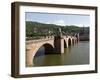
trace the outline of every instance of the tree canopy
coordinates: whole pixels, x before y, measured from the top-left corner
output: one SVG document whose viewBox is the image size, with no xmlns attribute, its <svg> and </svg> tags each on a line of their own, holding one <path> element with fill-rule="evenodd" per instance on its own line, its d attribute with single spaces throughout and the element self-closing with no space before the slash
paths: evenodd
<svg viewBox="0 0 100 80">
<path fill-rule="evenodd" d="M 87 34 L 88 36 L 89 32 L 89 27 L 81 27 L 74 25 L 69 25 L 63 26 L 52 24 L 39 23 L 39 22 L 26 21 L 26 37 L 34 37 L 41 36 L 54 35 L 59 35 L 59 28 L 61 28 L 62 33 L 65 34 L 69 34 L 74 33 L 72 34 L 76 33 L 79 33 L 80 35 Z"/>
</svg>

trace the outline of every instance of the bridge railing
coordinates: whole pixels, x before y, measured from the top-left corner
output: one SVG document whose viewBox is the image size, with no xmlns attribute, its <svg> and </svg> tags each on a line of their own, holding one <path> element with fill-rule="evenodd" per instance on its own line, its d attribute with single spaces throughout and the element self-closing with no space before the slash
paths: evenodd
<svg viewBox="0 0 100 80">
<path fill-rule="evenodd" d="M 34 43 L 38 42 L 45 41 L 49 40 L 54 39 L 54 36 L 45 36 L 47 37 L 42 37 L 39 39 L 34 39 L 28 40 L 27 39 L 26 44 Z"/>
<path fill-rule="evenodd" d="M 36 37 L 26 37 L 27 42 L 29 40 L 34 40 L 47 39 L 54 38 L 54 36 L 38 36 Z"/>
</svg>

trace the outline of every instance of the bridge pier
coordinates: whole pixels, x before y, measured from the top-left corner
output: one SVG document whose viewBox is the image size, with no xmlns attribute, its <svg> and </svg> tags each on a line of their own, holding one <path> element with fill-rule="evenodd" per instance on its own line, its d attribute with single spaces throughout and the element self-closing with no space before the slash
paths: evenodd
<svg viewBox="0 0 100 80">
<path fill-rule="evenodd" d="M 79 38 L 79 33 L 77 33 L 75 37 L 77 38 L 77 43 L 78 43 L 80 39 Z"/>
<path fill-rule="evenodd" d="M 33 50 L 29 49 L 26 49 L 26 67 L 32 67 L 33 65 Z"/>
<path fill-rule="evenodd" d="M 57 53 L 61 53 L 59 54 L 64 53 L 64 39 L 59 36 L 57 37 L 55 37 L 54 40 L 55 52 Z"/>
</svg>

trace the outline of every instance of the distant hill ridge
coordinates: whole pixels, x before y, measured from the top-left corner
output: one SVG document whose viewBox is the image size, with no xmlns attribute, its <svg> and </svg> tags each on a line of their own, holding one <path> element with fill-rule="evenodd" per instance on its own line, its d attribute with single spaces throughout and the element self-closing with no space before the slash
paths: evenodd
<svg viewBox="0 0 100 80">
<path fill-rule="evenodd" d="M 65 33 L 77 33 L 84 34 L 82 33 L 86 34 L 89 34 L 89 27 L 81 27 L 74 25 L 69 25 L 63 26 L 59 25 L 51 24 L 42 23 L 38 22 L 26 21 L 26 34 L 27 38 L 29 36 L 37 36 L 48 35 L 59 34 L 59 28 L 61 28 L 62 32 Z"/>
</svg>

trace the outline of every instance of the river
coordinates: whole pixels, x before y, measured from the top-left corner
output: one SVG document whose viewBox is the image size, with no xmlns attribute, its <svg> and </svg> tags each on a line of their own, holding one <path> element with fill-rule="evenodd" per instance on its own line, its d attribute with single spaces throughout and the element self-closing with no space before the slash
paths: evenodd
<svg viewBox="0 0 100 80">
<path fill-rule="evenodd" d="M 80 41 L 79 43 L 69 47 L 70 48 L 65 48 L 65 50 L 63 54 L 49 54 L 45 55 L 45 51 L 44 47 L 40 48 L 38 52 L 37 53 L 37 54 L 34 59 L 33 62 L 34 66 L 50 66 L 65 65 L 76 65 L 85 64 L 89 64 L 89 41 Z"/>
</svg>

